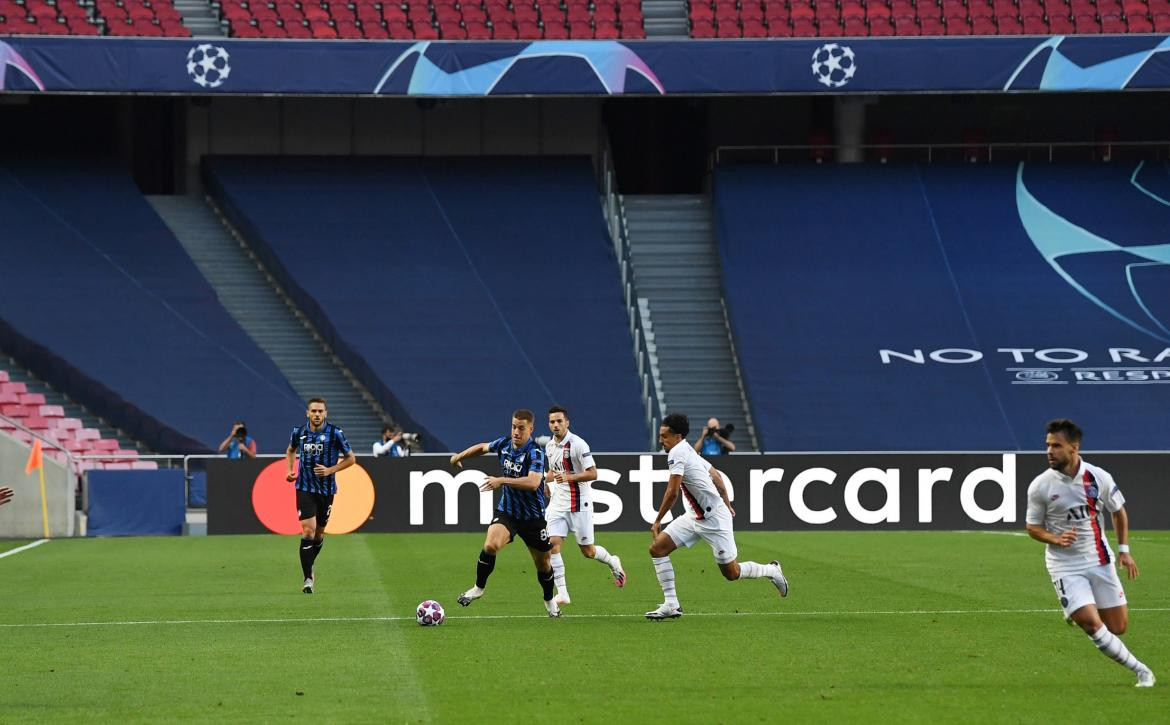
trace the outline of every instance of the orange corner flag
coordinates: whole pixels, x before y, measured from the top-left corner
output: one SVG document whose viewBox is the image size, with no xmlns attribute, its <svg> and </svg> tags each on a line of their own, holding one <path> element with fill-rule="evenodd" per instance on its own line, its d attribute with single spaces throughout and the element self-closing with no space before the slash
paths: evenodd
<svg viewBox="0 0 1170 725">
<path fill-rule="evenodd" d="M 43 464 L 43 459 L 42 444 L 40 440 L 35 439 L 25 468 L 25 473 L 29 474 L 38 469 L 42 468 Z"/>
</svg>

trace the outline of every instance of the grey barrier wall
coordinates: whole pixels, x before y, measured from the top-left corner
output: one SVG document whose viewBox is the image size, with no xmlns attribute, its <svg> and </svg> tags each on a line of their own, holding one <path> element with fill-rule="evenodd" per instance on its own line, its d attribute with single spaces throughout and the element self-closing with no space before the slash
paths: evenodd
<svg viewBox="0 0 1170 725">
<path fill-rule="evenodd" d="M 1047 467 L 1044 454 L 1034 453 L 817 453 L 726 456 L 712 460 L 732 483 L 736 530 L 987 529 L 1024 529 L 1027 484 Z M 375 500 L 363 532 L 481 531 L 490 519 L 492 499 L 476 489 L 485 472 L 498 473 L 493 457 L 465 462 L 466 470 L 452 470 L 444 456 L 420 456 L 403 459 L 358 458 L 374 483 Z M 643 530 L 654 518 L 668 477 L 663 454 L 595 454 L 600 479 L 592 485 L 596 526 L 612 530 Z M 1085 458 L 1113 473 L 1127 500 L 1131 527 L 1139 529 L 1170 529 L 1170 453 L 1086 453 Z M 253 487 L 263 468 L 282 461 L 208 461 L 208 531 L 213 534 L 266 532 L 253 507 Z"/>
<path fill-rule="evenodd" d="M 0 488 L 11 488 L 15 494 L 7 504 L 0 506 L 0 538 L 43 538 L 44 532 L 39 476 L 37 471 L 26 475 L 25 470 L 31 447 L 6 435 L 0 434 Z M 50 536 L 73 536 L 75 503 L 75 479 L 66 466 L 46 456 L 44 460 L 46 492 Z"/>
</svg>

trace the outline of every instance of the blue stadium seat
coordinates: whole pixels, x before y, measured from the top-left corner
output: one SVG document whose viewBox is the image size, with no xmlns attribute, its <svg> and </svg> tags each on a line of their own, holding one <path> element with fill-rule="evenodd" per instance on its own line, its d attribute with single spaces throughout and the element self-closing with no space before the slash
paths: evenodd
<svg viewBox="0 0 1170 725">
<path fill-rule="evenodd" d="M 1009 450 L 1042 448 L 1045 421 L 1068 416 L 1090 431 L 1093 450 L 1162 449 L 1170 416 L 1164 394 L 1170 381 L 1170 334 L 1170 186 L 1164 165 L 1006 165 L 721 167 L 716 176 L 716 212 L 729 313 L 757 429 L 766 450 Z M 1141 351 L 1135 359 L 1118 358 L 1120 347 Z"/>
<path fill-rule="evenodd" d="M 149 446 L 165 452 L 200 452 L 217 446 L 236 418 L 244 418 L 264 451 L 284 450 L 289 429 L 303 414 L 303 406 L 279 370 L 230 317 L 186 253 L 124 172 L 112 163 L 43 162 L 0 164 L 0 216 L 4 221 L 6 302 L 0 315 L 0 346 L 61 390 Z"/>
<path fill-rule="evenodd" d="M 206 184 L 250 243 L 354 373 L 403 424 L 424 433 L 428 450 L 455 449 L 506 433 L 510 411 L 523 406 L 536 410 L 539 432 L 547 432 L 544 411 L 554 401 L 569 408 L 574 426 L 598 450 L 641 450 L 648 436 L 617 269 L 606 232 L 588 159 L 357 159 L 220 157 L 205 161 Z"/>
</svg>

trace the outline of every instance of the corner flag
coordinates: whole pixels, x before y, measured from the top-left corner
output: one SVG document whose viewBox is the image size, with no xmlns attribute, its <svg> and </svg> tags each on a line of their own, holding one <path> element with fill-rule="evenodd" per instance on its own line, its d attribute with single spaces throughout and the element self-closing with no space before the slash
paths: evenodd
<svg viewBox="0 0 1170 725">
<path fill-rule="evenodd" d="M 43 526 L 44 538 L 48 539 L 50 535 L 47 507 L 47 498 L 46 494 L 42 444 L 40 439 L 35 439 L 25 468 L 25 473 L 30 474 L 35 470 L 39 470 L 39 478 L 42 508 Z"/>
</svg>

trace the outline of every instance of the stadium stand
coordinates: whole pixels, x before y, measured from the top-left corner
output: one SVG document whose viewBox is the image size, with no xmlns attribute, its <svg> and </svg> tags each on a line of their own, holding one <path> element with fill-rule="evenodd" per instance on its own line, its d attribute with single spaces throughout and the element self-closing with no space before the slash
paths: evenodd
<svg viewBox="0 0 1170 725">
<path fill-rule="evenodd" d="M 120 36 L 165 37 L 190 37 L 191 33 L 182 23 L 182 16 L 169 0 L 94 0 L 95 15 L 104 23 L 107 35 Z"/>
<path fill-rule="evenodd" d="M 0 0 L 0 35 L 8 34 L 43 35 L 99 35 L 101 31 L 99 26 L 91 20 L 88 8 L 76 0 L 60 0 L 54 4 L 43 0 Z"/>
<path fill-rule="evenodd" d="M 1085 351 L 1084 365 L 1121 365 L 1107 353 L 1110 348 L 1141 350 L 1154 362 L 1170 340 L 1170 266 L 1149 260 L 1167 257 L 1165 229 L 1170 228 L 1170 185 L 1163 165 L 961 165 L 892 165 L 722 166 L 716 171 L 715 196 L 726 300 L 757 430 L 765 450 L 1014 450 L 1040 447 L 1044 420 L 1066 415 L 1092 429 L 1095 450 L 1156 450 L 1164 446 L 1165 401 L 1144 384 L 1098 382 L 1108 378 L 1129 380 L 1128 374 L 1097 372 L 1080 385 L 1084 369 L 1057 364 Z M 921 356 L 921 363 L 895 357 L 883 362 L 882 349 Z M 1162 373 L 1138 371 L 1137 383 L 1170 374 L 1162 362 Z M 1072 349 L 1046 361 L 1034 351 Z M 1080 254 L 1112 244 L 1122 248 L 1110 253 Z M 1027 348 L 1018 358 L 999 349 Z M 760 304 L 760 290 L 768 290 L 768 304 Z"/>
<path fill-rule="evenodd" d="M 544 410 L 555 401 L 569 407 L 574 425 L 598 450 L 631 450 L 643 446 L 647 433 L 626 313 L 588 159 L 359 159 L 219 157 L 204 160 L 205 182 L 226 214 L 341 359 L 401 425 L 424 433 L 427 450 L 453 450 L 506 433 L 508 413 L 521 406 L 537 411 L 539 430 L 544 431 Z"/>
<path fill-rule="evenodd" d="M 1170 32 L 1170 0 L 1072 0 L 1071 4 L 1063 0 L 890 0 L 762 0 L 690 0 L 689 11 L 692 38 L 743 38 L 983 35 L 1024 35 Z"/>
<path fill-rule="evenodd" d="M 203 452 L 216 446 L 233 418 L 244 417 L 263 450 L 283 449 L 290 427 L 303 415 L 303 405 L 276 367 L 226 313 L 194 265 L 124 172 L 112 164 L 78 161 L 67 164 L 40 162 L 0 164 L 0 217 L 6 221 L 5 293 L 9 301 L 29 300 L 29 304 L 8 303 L 0 315 L 0 347 L 43 380 L 149 447 L 170 452 Z M 208 402 L 210 393 L 218 401 L 231 401 L 230 410 Z"/>
<path fill-rule="evenodd" d="M 0 0 L 0 34 L 81 35 L 98 35 L 160 37 L 188 37 L 192 34 L 183 24 L 181 15 L 169 0 L 56 0 Z"/>
<path fill-rule="evenodd" d="M 66 405 L 54 403 L 67 403 L 57 393 L 55 398 L 49 399 L 54 391 L 49 394 L 33 392 L 24 381 L 15 379 L 9 370 L 0 369 L 0 431 L 26 444 L 32 445 L 34 434 L 49 442 L 44 447 L 45 455 L 63 462 L 67 460 L 61 448 L 76 456 L 88 456 L 85 460 L 77 460 L 79 471 L 107 468 L 145 470 L 158 468 L 154 461 L 138 460 L 139 452 L 116 438 L 103 435 L 101 430 L 87 427 L 80 418 L 68 417 Z M 110 458 L 87 458 L 104 455 Z"/>
<path fill-rule="evenodd" d="M 219 0 L 215 5 L 232 36 L 250 38 L 384 39 L 453 40 L 611 39 L 636 39 L 645 37 L 643 12 L 639 0 L 569 0 L 565 3 L 516 0 L 469 0 L 416 0 L 398 3 L 364 0 L 345 2 L 322 0 Z"/>
</svg>

